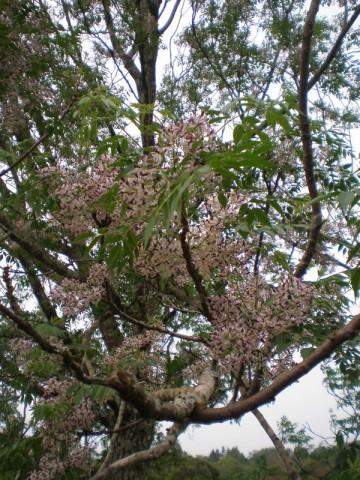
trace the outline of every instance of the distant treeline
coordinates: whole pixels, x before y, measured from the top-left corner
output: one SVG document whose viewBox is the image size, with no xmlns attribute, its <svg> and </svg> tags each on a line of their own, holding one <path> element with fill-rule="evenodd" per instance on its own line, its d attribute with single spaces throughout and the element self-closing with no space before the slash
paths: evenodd
<svg viewBox="0 0 360 480">
<path fill-rule="evenodd" d="M 177 445 L 170 454 L 153 462 L 147 473 L 146 480 L 284 480 L 289 478 L 275 448 L 265 448 L 254 452 L 247 456 L 241 453 L 236 447 L 229 449 L 214 450 L 207 456 L 191 456 L 182 451 Z M 300 480 L 360 480 L 360 443 L 353 443 L 334 446 L 320 446 L 311 450 L 300 447 L 290 453 L 298 470 Z"/>
</svg>

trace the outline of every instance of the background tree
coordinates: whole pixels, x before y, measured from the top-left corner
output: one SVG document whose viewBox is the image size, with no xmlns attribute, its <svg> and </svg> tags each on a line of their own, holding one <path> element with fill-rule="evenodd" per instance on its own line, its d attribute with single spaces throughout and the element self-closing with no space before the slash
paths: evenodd
<svg viewBox="0 0 360 480">
<path fill-rule="evenodd" d="M 43 2 L 23 0 L 5 3 L 1 16 L 1 130 L 0 215 L 2 264 L 1 303 L 1 387 L 3 391 L 2 437 L 15 445 L 2 451 L 1 464 L 7 478 L 143 478 L 142 462 L 163 455 L 190 423 L 210 423 L 237 418 L 268 402 L 331 354 L 354 356 L 357 341 L 338 351 L 344 342 L 358 335 L 360 315 L 353 316 L 347 289 L 358 291 L 358 183 L 348 130 L 358 124 L 356 110 L 359 71 L 355 56 L 359 36 L 353 25 L 360 12 L 360 7 L 350 2 L 334 8 L 334 16 L 317 0 L 308 7 L 302 2 L 162 2 L 157 0 L 82 2 Z M 159 87 L 156 75 L 158 52 L 172 39 L 183 8 L 190 8 L 192 18 L 179 37 L 179 52 Z M 156 421 L 174 421 L 164 437 L 156 439 Z M 302 280 L 309 269 L 317 272 L 316 281 Z M 213 470 L 204 464 L 204 471 L 216 478 Z M 294 361 L 299 350 L 304 360 Z"/>
</svg>

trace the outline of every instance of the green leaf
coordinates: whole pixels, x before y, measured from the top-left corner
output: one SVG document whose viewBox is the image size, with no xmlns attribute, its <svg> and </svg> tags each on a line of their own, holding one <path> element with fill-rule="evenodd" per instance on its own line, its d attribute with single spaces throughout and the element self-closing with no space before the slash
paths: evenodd
<svg viewBox="0 0 360 480">
<path fill-rule="evenodd" d="M 110 190 L 105 193 L 101 195 L 97 202 L 98 205 L 106 211 L 110 213 L 112 213 L 116 205 L 119 201 L 118 195 L 119 191 L 119 184 L 116 184 L 112 186 Z"/>
<path fill-rule="evenodd" d="M 94 235 L 94 233 L 89 231 L 88 232 L 84 232 L 76 236 L 75 241 L 78 242 L 82 242 L 87 240 L 93 237 Z"/>
<path fill-rule="evenodd" d="M 360 268 L 356 268 L 351 271 L 350 276 L 351 283 L 354 293 L 355 297 L 358 297 L 358 293 L 360 289 Z"/>
<path fill-rule="evenodd" d="M 244 133 L 244 127 L 240 124 L 236 126 L 233 131 L 233 137 L 234 143 L 235 145 L 239 143 Z"/>
<path fill-rule="evenodd" d="M 351 260 L 355 257 L 359 255 L 360 253 L 360 243 L 359 243 L 349 250 L 349 253 L 347 261 L 349 262 Z"/>
<path fill-rule="evenodd" d="M 279 335 L 276 339 L 275 343 L 277 352 L 280 353 L 284 352 L 292 343 L 292 338 L 288 333 L 284 333 L 284 334 Z"/>
<path fill-rule="evenodd" d="M 208 161 L 209 166 L 215 170 L 221 173 L 228 170 L 233 169 L 237 170 L 241 168 L 254 168 L 265 169 L 273 167 L 274 165 L 271 161 L 261 156 L 256 153 L 250 152 L 242 152 L 228 151 L 223 153 L 212 153 L 204 155 L 203 158 Z"/>
<path fill-rule="evenodd" d="M 253 208 L 252 211 L 253 214 L 256 219 L 261 225 L 268 226 L 270 227 L 271 225 L 270 221 L 268 216 L 263 209 L 259 208 Z"/>
<path fill-rule="evenodd" d="M 343 434 L 339 431 L 338 433 L 337 431 L 336 438 L 336 443 L 339 448 L 343 448 L 345 443 L 344 440 Z"/>
<path fill-rule="evenodd" d="M 154 210 L 145 227 L 143 235 L 143 240 L 145 247 L 148 245 L 153 233 L 154 228 L 162 219 L 166 228 L 169 226 L 173 217 L 174 213 L 180 209 L 181 203 L 190 185 L 194 182 L 200 181 L 203 175 L 209 171 L 207 165 L 203 165 L 196 169 L 190 174 L 188 170 L 184 169 L 179 175 L 176 181 L 167 192 L 165 191 L 159 202 L 158 207 Z"/>
<path fill-rule="evenodd" d="M 266 120 L 269 125 L 274 127 L 277 124 L 281 126 L 286 133 L 290 133 L 291 129 L 288 119 L 285 114 L 281 111 L 276 109 L 272 106 L 271 106 L 267 109 L 266 114 Z"/>
<path fill-rule="evenodd" d="M 107 265 L 112 269 L 113 268 L 119 267 L 121 263 L 124 258 L 124 252 L 122 246 L 116 245 L 109 251 L 109 253 L 106 260 Z"/>
<path fill-rule="evenodd" d="M 338 201 L 339 205 L 342 210 L 346 210 L 353 201 L 356 195 L 355 192 L 351 191 L 342 191 L 338 196 Z"/>
<path fill-rule="evenodd" d="M 305 359 L 316 349 L 312 347 L 309 347 L 301 349 L 300 353 L 303 359 L 305 360 Z"/>
<path fill-rule="evenodd" d="M 98 385 L 91 385 L 89 389 L 89 394 L 93 401 L 102 402 L 109 399 L 113 398 L 114 396 L 113 390 L 109 387 Z"/>
<path fill-rule="evenodd" d="M 64 330 L 54 325 L 47 323 L 41 323 L 37 325 L 36 326 L 36 331 L 43 336 L 45 336 L 62 337 L 64 334 Z"/>
</svg>

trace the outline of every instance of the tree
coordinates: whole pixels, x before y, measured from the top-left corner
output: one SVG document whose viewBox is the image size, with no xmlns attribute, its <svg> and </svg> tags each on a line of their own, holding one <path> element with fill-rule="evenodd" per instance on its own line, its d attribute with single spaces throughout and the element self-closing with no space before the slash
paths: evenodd
<svg viewBox="0 0 360 480">
<path fill-rule="evenodd" d="M 344 349 L 344 342 L 355 338 L 360 328 L 360 315 L 352 315 L 347 291 L 350 285 L 357 294 L 359 285 L 358 203 L 359 189 L 348 130 L 359 123 L 354 107 L 359 96 L 359 70 L 355 56 L 359 36 L 354 27 L 360 8 L 351 2 L 335 8 L 336 23 L 320 0 L 313 0 L 308 8 L 303 2 L 190 2 L 191 20 L 180 35 L 179 53 L 158 86 L 156 78 L 157 57 L 181 19 L 182 1 L 164 2 L 160 0 L 50 2 L 19 0 L 5 3 L 1 18 L 1 102 L 0 243 L 2 255 L 1 333 L 1 373 L 3 438 L 13 438 L 14 448 L 3 451 L 1 467 L 9 478 L 145 478 L 143 462 L 164 455 L 190 423 L 211 423 L 238 418 L 268 402 L 332 354 L 348 356 L 357 349 L 356 339 Z M 164 436 L 157 440 L 155 423 L 165 420 L 173 422 Z M 319 273 L 315 281 L 304 276 L 310 269 Z M 19 407 L 26 407 L 26 413 L 19 419 Z M 191 50 L 187 56 L 181 50 L 184 45 Z M 294 361 L 299 350 L 304 360 Z M 15 452 L 21 460 L 10 462 Z"/>
</svg>

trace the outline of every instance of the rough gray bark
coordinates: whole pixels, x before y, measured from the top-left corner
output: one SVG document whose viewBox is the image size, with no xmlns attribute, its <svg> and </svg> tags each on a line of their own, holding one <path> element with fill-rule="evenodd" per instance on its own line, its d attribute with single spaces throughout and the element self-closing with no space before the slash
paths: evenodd
<svg viewBox="0 0 360 480">
<path fill-rule="evenodd" d="M 147 449 L 150 447 L 154 437 L 154 422 L 150 420 L 145 420 L 135 423 L 142 419 L 133 407 L 126 405 L 121 426 L 122 427 L 133 424 L 134 426 L 119 432 L 113 439 L 114 445 L 112 451 L 112 455 L 110 455 L 107 463 L 110 464 L 120 459 L 128 456 L 136 452 Z M 144 478 L 144 464 L 139 463 L 117 471 L 107 474 L 106 478 L 109 480 L 138 480 Z"/>
</svg>

